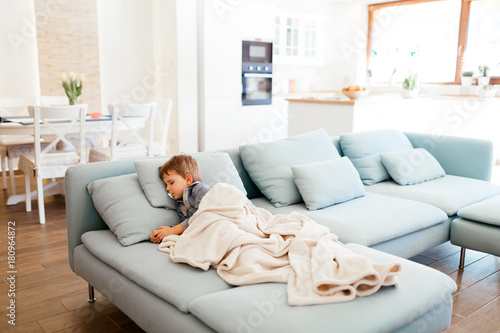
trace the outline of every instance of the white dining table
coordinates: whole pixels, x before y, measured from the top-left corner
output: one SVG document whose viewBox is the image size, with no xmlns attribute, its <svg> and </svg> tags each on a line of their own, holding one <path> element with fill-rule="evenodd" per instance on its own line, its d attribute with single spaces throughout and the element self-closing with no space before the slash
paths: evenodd
<svg viewBox="0 0 500 333">
<path fill-rule="evenodd" d="M 3 117 L 0 126 L 0 135 L 34 135 L 34 131 L 33 118 L 23 117 Z M 85 130 L 86 134 L 90 133 L 100 135 L 106 135 L 110 133 L 112 124 L 110 115 L 103 115 L 98 119 L 94 119 L 89 116 L 85 121 Z M 52 182 L 44 186 L 44 196 L 48 196 L 58 194 L 64 194 L 64 183 L 60 181 Z M 25 194 L 17 194 L 15 195 L 10 195 L 7 199 L 7 205 L 13 205 L 25 201 Z M 53 132 L 41 125 L 41 134 L 53 135 Z M 34 190 L 31 194 L 32 197 L 36 197 L 38 191 Z M 62 121 L 60 126 L 66 126 L 67 122 Z M 57 127 L 58 123 L 51 123 L 52 127 Z M 119 124 L 118 129 L 123 126 L 124 130 L 126 125 Z M 4 120 L 8 120 L 5 123 Z"/>
<path fill-rule="evenodd" d="M 23 117 L 3 117 L 2 120 L 7 120 L 7 122 L 0 122 L 0 135 L 34 135 L 33 118 Z M 105 134 L 109 132 L 111 128 L 111 116 L 105 115 L 98 119 L 92 119 L 91 117 L 87 117 L 85 121 L 85 129 L 86 133 L 100 133 Z M 41 129 L 41 134 L 53 134 L 53 132 L 47 129 L 46 130 L 42 124 Z M 61 122 L 61 126 L 65 126 L 68 122 Z M 52 125 L 57 128 L 57 122 Z"/>
</svg>

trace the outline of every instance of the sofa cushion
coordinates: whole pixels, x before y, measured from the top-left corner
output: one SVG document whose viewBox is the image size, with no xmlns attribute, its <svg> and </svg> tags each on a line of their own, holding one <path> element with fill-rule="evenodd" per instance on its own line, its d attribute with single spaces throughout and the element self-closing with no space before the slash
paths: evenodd
<svg viewBox="0 0 500 333">
<path fill-rule="evenodd" d="M 411 185 L 438 178 L 443 177 L 445 172 L 437 160 L 426 150 L 422 148 L 418 148 L 401 151 L 380 153 L 380 157 L 382 162 L 392 179 L 401 185 Z"/>
<path fill-rule="evenodd" d="M 247 192 L 247 198 L 251 199 L 263 196 L 263 195 L 250 177 L 242 162 L 240 151 L 238 147 L 229 149 L 223 151 L 228 154 L 232 161 L 240 177 Z"/>
<path fill-rule="evenodd" d="M 443 177 L 411 186 L 401 186 L 393 181 L 387 181 L 377 184 L 365 187 L 368 192 L 381 194 L 423 202 L 433 205 L 441 209 L 450 216 L 454 215 L 461 209 L 475 203 L 500 194 L 500 186 L 485 181 L 463 177 L 447 175 Z"/>
<path fill-rule="evenodd" d="M 203 152 L 191 154 L 199 164 L 202 176 L 202 181 L 208 185 L 213 186 L 217 183 L 222 182 L 232 184 L 246 194 L 246 190 L 232 161 L 227 153 L 217 152 Z M 153 207 L 162 207 L 175 209 L 175 201 L 168 196 L 165 188 L 166 186 L 159 176 L 158 168 L 170 159 L 168 156 L 163 158 L 151 158 L 138 160 L 134 162 L 136 168 L 140 183 L 148 200 Z"/>
<path fill-rule="evenodd" d="M 345 246 L 355 252 L 366 256 L 375 262 L 401 262 L 402 269 L 399 279 L 401 285 L 394 287 L 383 287 L 373 295 L 366 297 L 359 297 L 349 302 L 324 304 L 317 306 L 288 306 L 286 284 L 269 283 L 239 287 L 202 296 L 189 303 L 189 310 L 196 316 L 215 331 L 223 333 L 248 332 L 392 332 L 402 328 L 408 332 L 439 332 L 445 330 L 450 324 L 452 306 L 451 295 L 456 289 L 454 281 L 446 275 L 434 269 L 397 257 L 356 244 L 349 244 Z M 422 283 L 422 281 L 432 281 L 432 283 Z M 413 321 L 415 326 L 410 326 Z"/>
<path fill-rule="evenodd" d="M 359 197 L 365 195 L 365 190 L 358 173 L 355 168 L 347 157 L 343 157 L 339 159 L 317 162 L 309 164 L 292 166 L 294 180 L 306 205 L 309 210 L 314 210 L 323 208 Z"/>
<path fill-rule="evenodd" d="M 240 146 L 241 157 L 244 165 L 250 176 L 262 193 L 277 207 L 285 206 L 295 203 L 300 202 L 302 199 L 293 179 L 292 166 L 340 158 L 339 154 L 330 138 L 323 129 L 309 133 L 271 142 Z"/>
<path fill-rule="evenodd" d="M 137 174 L 128 174 L 114 177 L 98 179 L 88 184 L 87 188 L 96 209 L 111 231 L 115 234 L 119 241 L 124 246 L 131 245 L 141 241 L 148 240 L 151 233 L 160 226 L 165 225 L 174 225 L 179 223 L 179 217 L 175 211 L 162 208 L 155 208 L 150 205 L 144 194 L 138 179 Z"/>
<path fill-rule="evenodd" d="M 433 206 L 419 202 L 370 193 L 364 196 L 319 210 L 308 211 L 304 203 L 295 204 L 286 207 L 276 208 L 263 198 L 252 199 L 252 202 L 257 206 L 268 210 L 274 214 L 286 214 L 296 211 L 302 213 L 317 222 L 329 228 L 332 233 L 336 234 L 341 242 L 346 243 L 350 242 L 357 243 L 367 246 L 371 246 L 386 241 L 445 222 L 448 218 L 444 212 Z"/>
<path fill-rule="evenodd" d="M 108 265 L 139 285 L 178 308 L 182 312 L 188 312 L 188 304 L 194 299 L 205 294 L 232 288 L 219 277 L 213 268 L 206 271 L 185 264 L 173 263 L 167 254 L 158 250 L 158 245 L 150 242 L 144 242 L 126 247 L 121 246 L 111 232 L 106 230 L 90 231 L 82 235 L 82 241 L 89 251 Z"/>
<path fill-rule="evenodd" d="M 457 215 L 464 218 L 471 220 L 493 225 L 500 226 L 500 195 L 496 196 L 469 206 L 463 208 L 458 211 Z"/>
<path fill-rule="evenodd" d="M 350 159 L 360 174 L 362 180 L 365 185 L 371 185 L 390 178 L 388 173 L 382 164 L 380 157 L 380 153 L 387 152 L 391 152 L 405 150 L 413 148 L 407 137 L 401 132 L 394 130 L 379 130 L 375 131 L 369 131 L 343 134 L 339 137 L 343 153 Z"/>
</svg>

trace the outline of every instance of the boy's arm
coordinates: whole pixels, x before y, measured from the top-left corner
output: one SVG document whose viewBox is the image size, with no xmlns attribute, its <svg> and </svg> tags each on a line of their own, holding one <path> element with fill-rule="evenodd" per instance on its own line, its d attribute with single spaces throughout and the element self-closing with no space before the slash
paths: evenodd
<svg viewBox="0 0 500 333">
<path fill-rule="evenodd" d="M 197 186 L 193 191 L 193 193 L 192 193 L 195 199 L 195 204 L 194 206 L 196 210 L 198 209 L 201 201 L 204 196 L 208 193 L 211 188 L 211 187 L 206 184 L 201 185 L 203 186 Z"/>
<path fill-rule="evenodd" d="M 202 199 L 211 188 L 211 187 L 205 184 L 202 185 L 204 186 L 199 186 L 194 189 L 193 188 L 192 196 L 194 197 L 195 201 L 194 207 L 197 211 L 198 210 L 200 203 Z M 184 219 L 181 224 L 183 226 L 184 230 L 188 227 L 190 218 L 186 218 Z"/>
</svg>

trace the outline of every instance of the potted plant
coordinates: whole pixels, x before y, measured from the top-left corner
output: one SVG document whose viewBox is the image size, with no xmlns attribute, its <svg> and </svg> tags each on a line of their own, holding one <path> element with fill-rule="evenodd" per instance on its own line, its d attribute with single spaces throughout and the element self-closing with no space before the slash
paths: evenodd
<svg viewBox="0 0 500 333">
<path fill-rule="evenodd" d="M 78 81 L 74 72 L 70 72 L 69 77 L 69 81 L 66 74 L 62 74 L 61 80 L 61 85 L 64 89 L 69 101 L 69 104 L 72 105 L 78 104 L 78 97 L 82 94 L 83 83 L 85 79 L 85 75 L 82 73 Z"/>
<path fill-rule="evenodd" d="M 489 84 L 488 85 L 482 86 L 480 90 L 479 91 L 479 96 L 482 97 L 494 97 L 496 94 L 496 89 L 494 89 L 493 85 Z"/>
<path fill-rule="evenodd" d="M 479 71 L 481 75 L 481 76 L 478 77 L 478 86 L 481 87 L 487 86 L 489 83 L 490 79 L 488 76 L 489 70 L 490 70 L 489 66 L 485 66 L 479 66 Z"/>
<path fill-rule="evenodd" d="M 420 91 L 418 87 L 418 77 L 417 73 L 408 73 L 405 78 L 403 82 L 403 89 L 401 93 L 404 98 L 413 98 L 417 97 Z"/>
<path fill-rule="evenodd" d="M 465 87 L 468 87 L 472 85 L 473 78 L 474 72 L 472 71 L 463 71 L 461 74 L 461 85 Z"/>
</svg>

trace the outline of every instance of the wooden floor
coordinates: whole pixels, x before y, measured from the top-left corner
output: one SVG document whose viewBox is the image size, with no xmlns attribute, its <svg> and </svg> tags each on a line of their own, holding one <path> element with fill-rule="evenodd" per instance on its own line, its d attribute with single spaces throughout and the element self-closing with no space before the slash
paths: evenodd
<svg viewBox="0 0 500 333">
<path fill-rule="evenodd" d="M 0 274 L 0 332 L 143 332 L 140 328 L 101 295 L 97 294 L 98 301 L 94 304 L 87 303 L 87 283 L 73 273 L 68 265 L 64 198 L 60 196 L 46 197 L 47 224 L 42 226 L 38 222 L 38 213 L 36 201 L 33 202 L 33 211 L 26 214 L 24 202 L 10 207 L 5 206 L 7 191 L 3 190 L 0 194 L 0 262 L 2 268 Z M 500 332 L 500 258 L 475 251 L 467 251 L 465 270 L 458 270 L 459 248 L 448 242 L 427 251 L 413 258 L 413 260 L 436 269 L 450 276 L 458 284 L 458 290 L 454 295 L 454 303 L 452 325 L 446 332 L 467 332 L 496 333 Z M 7 308 L 10 300 L 8 283 L 7 226 L 9 221 L 15 221 L 15 239 L 16 243 L 15 268 L 17 272 L 15 276 L 16 326 L 8 325 Z M 18 174 L 16 182 L 18 192 L 23 193 L 23 178 Z"/>
</svg>

